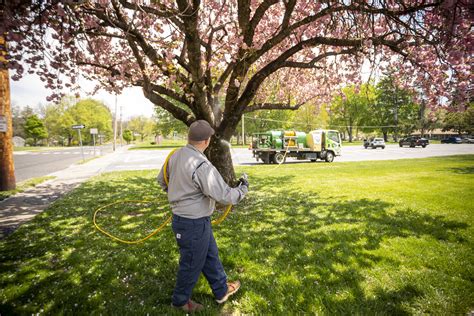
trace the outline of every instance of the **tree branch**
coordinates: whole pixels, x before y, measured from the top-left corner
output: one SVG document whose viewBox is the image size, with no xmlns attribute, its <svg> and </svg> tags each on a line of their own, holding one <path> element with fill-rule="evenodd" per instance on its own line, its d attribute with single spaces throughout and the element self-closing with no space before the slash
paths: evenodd
<svg viewBox="0 0 474 316">
<path fill-rule="evenodd" d="M 190 101 L 186 99 L 184 95 L 181 95 L 172 90 L 162 86 L 151 83 L 150 82 L 150 87 L 152 91 L 165 95 L 187 106 L 193 111 L 195 111 L 194 110 Z"/>
<path fill-rule="evenodd" d="M 159 1 L 154 2 L 154 4 L 160 7 L 161 11 L 149 6 L 139 4 L 130 2 L 125 0 L 119 0 L 122 5 L 126 8 L 131 10 L 140 11 L 155 15 L 155 16 L 168 19 L 176 25 L 180 30 L 184 30 L 183 24 L 178 18 L 179 15 L 177 11 L 167 8 L 164 4 Z"/>
<path fill-rule="evenodd" d="M 262 110 L 298 110 L 305 102 L 294 105 L 292 105 L 284 103 L 259 103 L 245 108 L 244 113 L 253 112 L 253 111 Z"/>
<path fill-rule="evenodd" d="M 177 119 L 185 123 L 188 127 L 196 118 L 190 113 L 176 106 L 158 94 L 154 92 L 152 86 L 146 83 L 143 86 L 143 90 L 145 97 L 151 101 L 154 104 L 161 107 L 169 112 Z"/>
</svg>

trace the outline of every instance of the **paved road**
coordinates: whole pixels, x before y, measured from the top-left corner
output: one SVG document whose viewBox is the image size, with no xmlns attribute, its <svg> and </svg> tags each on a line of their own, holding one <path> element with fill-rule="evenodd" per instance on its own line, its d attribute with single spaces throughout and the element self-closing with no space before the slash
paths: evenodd
<svg viewBox="0 0 474 316">
<path fill-rule="evenodd" d="M 80 147 L 69 147 L 67 148 L 60 148 L 53 150 L 48 150 L 35 152 L 27 151 L 14 152 L 15 174 L 16 180 L 17 182 L 26 180 L 31 178 L 44 176 L 49 174 L 66 168 L 73 164 L 82 161 L 82 156 Z M 96 147 L 96 154 L 98 155 L 108 153 L 112 151 L 112 148 L 109 144 L 104 146 Z M 84 146 L 84 158 L 87 159 L 93 157 L 94 152 L 92 146 Z"/>
<path fill-rule="evenodd" d="M 413 148 L 405 147 L 401 148 L 396 145 L 388 145 L 384 150 L 380 149 L 365 149 L 361 146 L 349 146 L 343 147 L 343 156 L 335 158 L 335 163 L 350 161 L 379 160 L 405 159 L 408 158 L 420 158 L 458 154 L 474 154 L 474 144 L 463 144 L 459 145 L 451 144 L 434 144 L 424 148 L 419 147 Z M 35 177 L 44 176 L 57 171 L 62 170 L 73 164 L 81 161 L 82 159 L 80 148 L 76 147 L 55 150 L 51 151 L 33 152 L 18 152 L 14 154 L 15 168 L 15 173 L 17 181 L 21 181 Z M 107 165 L 103 167 L 102 171 L 106 172 L 124 170 L 133 170 L 156 169 L 160 168 L 164 162 L 170 150 L 135 150 L 131 151 L 125 151 L 119 155 L 115 155 Z M 236 148 L 231 150 L 233 158 L 234 164 L 239 165 L 259 165 L 263 163 L 256 162 L 250 150 L 243 148 Z M 93 157 L 93 151 L 91 147 L 85 147 L 84 150 L 85 159 Z M 102 154 L 107 153 L 112 151 L 111 146 L 102 146 Z M 307 161 L 297 161 L 293 158 L 288 158 L 286 163 L 302 163 Z"/>
<path fill-rule="evenodd" d="M 374 160 L 385 160 L 415 158 L 423 158 L 437 156 L 442 156 L 460 154 L 474 154 L 474 144 L 462 144 L 458 145 L 444 144 L 434 144 L 424 148 L 419 147 L 413 148 L 405 147 L 401 148 L 397 145 L 389 145 L 384 149 L 365 149 L 361 146 L 349 146 L 343 147 L 343 155 L 340 157 L 336 157 L 335 162 Z M 170 150 L 135 150 L 131 151 L 127 151 L 122 154 L 115 157 L 114 161 L 107 166 L 103 171 L 133 170 L 156 169 L 160 168 L 164 162 Z M 250 150 L 242 148 L 232 149 L 232 153 L 234 164 L 239 165 L 259 165 L 263 163 L 256 162 Z M 305 161 L 296 161 L 296 159 L 289 158 L 286 163 L 307 162 Z"/>
</svg>

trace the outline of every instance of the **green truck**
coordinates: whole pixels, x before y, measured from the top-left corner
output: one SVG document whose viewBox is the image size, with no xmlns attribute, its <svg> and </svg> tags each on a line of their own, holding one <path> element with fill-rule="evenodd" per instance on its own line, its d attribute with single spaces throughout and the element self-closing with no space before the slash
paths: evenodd
<svg viewBox="0 0 474 316">
<path fill-rule="evenodd" d="M 299 160 L 310 160 L 313 162 L 319 159 L 329 162 L 333 161 L 335 156 L 340 156 L 342 144 L 340 134 L 337 130 L 324 130 L 320 129 L 308 133 L 295 131 L 288 131 L 274 130 L 263 133 L 256 133 L 252 135 L 251 149 L 257 161 L 261 160 L 265 164 L 275 163 L 280 164 L 285 162 L 286 158 L 293 157 Z"/>
</svg>

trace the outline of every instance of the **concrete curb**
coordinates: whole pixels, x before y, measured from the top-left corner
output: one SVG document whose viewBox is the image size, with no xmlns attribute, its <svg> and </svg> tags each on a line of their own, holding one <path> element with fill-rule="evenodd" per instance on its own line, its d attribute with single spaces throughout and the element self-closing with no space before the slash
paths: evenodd
<svg viewBox="0 0 474 316">
<path fill-rule="evenodd" d="M 117 156 L 128 150 L 129 146 L 119 147 L 116 151 L 82 164 L 74 164 L 63 170 L 52 173 L 48 175 L 56 178 L 45 182 L 35 187 L 19 193 L 0 202 L 0 239 L 3 239 L 15 231 L 18 227 L 27 222 L 43 211 L 55 201 L 68 193 L 90 178 L 100 174 L 114 159 Z"/>
</svg>

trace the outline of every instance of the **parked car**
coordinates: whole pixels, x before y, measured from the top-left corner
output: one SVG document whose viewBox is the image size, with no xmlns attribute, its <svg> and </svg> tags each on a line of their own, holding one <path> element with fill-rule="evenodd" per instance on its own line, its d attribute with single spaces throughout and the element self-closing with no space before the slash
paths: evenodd
<svg viewBox="0 0 474 316">
<path fill-rule="evenodd" d="M 383 149 L 385 148 L 385 142 L 383 138 L 370 138 L 372 139 L 364 140 L 364 146 L 367 150 L 368 147 L 370 147 L 373 149 L 375 149 L 379 147 Z"/>
<path fill-rule="evenodd" d="M 424 148 L 428 145 L 429 145 L 429 141 L 427 139 L 419 137 L 420 136 L 410 136 L 403 138 L 399 141 L 399 145 L 400 147 L 407 146 L 413 147 L 418 146 L 420 146 Z"/>
<path fill-rule="evenodd" d="M 461 137 L 463 143 L 467 143 L 472 144 L 474 143 L 474 136 L 463 136 L 465 137 Z"/>
<path fill-rule="evenodd" d="M 445 139 L 442 139 L 441 142 L 443 144 L 461 144 L 462 142 L 461 138 L 459 137 L 449 137 Z"/>
</svg>

